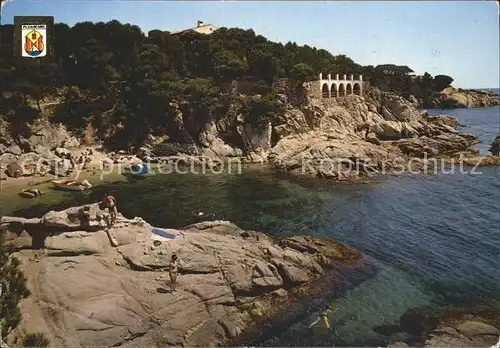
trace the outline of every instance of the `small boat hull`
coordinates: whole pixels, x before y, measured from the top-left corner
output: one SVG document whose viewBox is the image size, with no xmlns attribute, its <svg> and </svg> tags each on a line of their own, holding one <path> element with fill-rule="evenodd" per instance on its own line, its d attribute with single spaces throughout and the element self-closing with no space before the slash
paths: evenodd
<svg viewBox="0 0 500 348">
<path fill-rule="evenodd" d="M 26 190 L 22 190 L 19 194 L 19 196 L 26 198 L 34 198 L 39 196 L 33 190 L 29 189 L 24 189 Z"/>
<path fill-rule="evenodd" d="M 75 181 L 57 180 L 53 180 L 52 183 L 57 189 L 69 191 L 83 191 L 89 188 L 91 188 L 80 183 Z"/>
</svg>

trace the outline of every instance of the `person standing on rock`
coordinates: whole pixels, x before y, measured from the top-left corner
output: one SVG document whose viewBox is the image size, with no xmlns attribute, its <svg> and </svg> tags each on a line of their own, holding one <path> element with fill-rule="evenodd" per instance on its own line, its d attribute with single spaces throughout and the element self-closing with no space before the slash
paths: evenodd
<svg viewBox="0 0 500 348">
<path fill-rule="evenodd" d="M 68 154 L 67 157 L 69 159 L 71 166 L 72 169 L 75 169 L 76 167 L 76 162 L 74 156 L 72 154 Z"/>
<path fill-rule="evenodd" d="M 112 196 L 106 193 L 103 198 L 102 203 L 108 210 L 109 216 L 110 214 L 109 228 L 114 224 L 117 214 L 116 201 L 115 197 Z"/>
<path fill-rule="evenodd" d="M 179 273 L 181 268 L 180 261 L 175 253 L 174 255 L 173 253 L 169 267 L 169 271 L 170 281 L 171 293 L 174 294 L 176 293 L 175 289 L 178 273 Z"/>
</svg>

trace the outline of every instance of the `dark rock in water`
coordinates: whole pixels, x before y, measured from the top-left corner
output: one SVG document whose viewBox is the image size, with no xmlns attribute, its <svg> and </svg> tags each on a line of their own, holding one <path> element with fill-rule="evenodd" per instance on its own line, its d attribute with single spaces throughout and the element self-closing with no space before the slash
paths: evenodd
<svg viewBox="0 0 500 348">
<path fill-rule="evenodd" d="M 420 307 L 416 308 L 410 309 L 403 314 L 400 318 L 400 326 L 401 330 L 415 336 L 419 336 L 428 332 L 437 327 L 439 321 L 437 316 L 435 312 L 432 308 L 426 307 Z"/>
<path fill-rule="evenodd" d="M 401 329 L 399 325 L 394 325 L 386 324 L 388 325 L 384 325 L 378 326 L 373 328 L 373 331 L 382 335 L 386 336 L 390 336 L 396 333 L 401 332 Z"/>
<path fill-rule="evenodd" d="M 422 307 L 410 309 L 401 316 L 400 321 L 400 330 L 414 335 L 405 343 L 412 347 L 441 348 L 447 347 L 451 348 L 460 347 L 482 347 L 487 348 L 500 346 L 500 307 L 496 305 L 484 307 L 455 309 L 448 309 L 434 310 L 428 307 Z M 397 328 L 390 325 L 385 325 L 374 328 L 374 331 L 388 336 Z M 407 347 L 395 344 L 388 347 Z"/>
<path fill-rule="evenodd" d="M 498 134 L 492 143 L 490 148 L 489 151 L 490 152 L 495 156 L 500 156 L 500 134 L 499 136 Z"/>
</svg>

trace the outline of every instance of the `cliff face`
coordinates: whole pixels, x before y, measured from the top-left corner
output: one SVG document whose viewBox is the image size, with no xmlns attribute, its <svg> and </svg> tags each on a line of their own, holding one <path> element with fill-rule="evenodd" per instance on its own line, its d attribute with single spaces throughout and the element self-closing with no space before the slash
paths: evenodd
<svg viewBox="0 0 500 348">
<path fill-rule="evenodd" d="M 293 101 L 284 94 L 278 96 L 283 111 L 274 119 L 265 125 L 255 126 L 246 122 L 242 109 L 236 104 L 231 105 L 229 112 L 216 122 L 206 125 L 201 131 L 198 143 L 199 153 L 210 157 L 245 156 L 250 160 L 256 162 L 269 162 L 284 168 L 297 167 L 298 158 L 321 158 L 351 162 L 353 158 L 371 159 L 373 168 L 379 167 L 390 160 L 403 159 L 410 157 L 436 156 L 442 154 L 464 151 L 476 141 L 472 135 L 458 133 L 455 129 L 458 123 L 447 118 L 428 119 L 424 110 L 418 110 L 418 102 L 407 100 L 394 94 L 373 89 L 368 91 L 364 97 L 353 95 L 337 99 L 319 99 L 311 97 L 305 89 Z M 315 175 L 324 175 L 315 171 Z"/>
<path fill-rule="evenodd" d="M 256 124 L 247 120 L 241 94 L 228 95 L 229 105 L 226 113 L 218 117 L 216 121 L 202 122 L 179 110 L 174 125 L 167 126 L 162 136 L 152 137 L 153 150 L 146 151 L 149 155 L 166 156 L 179 154 L 202 155 L 214 158 L 239 157 L 249 161 L 272 164 L 287 171 L 337 179 L 347 179 L 381 171 L 390 171 L 412 158 L 432 157 L 456 154 L 466 150 L 477 141 L 474 136 L 455 131 L 458 124 L 452 117 L 428 118 L 425 111 L 418 109 L 417 99 L 407 100 L 392 93 L 371 89 L 366 90 L 363 97 L 352 95 L 337 99 L 317 99 L 304 89 L 297 89 L 298 95 L 293 98 L 284 94 L 278 94 L 279 111 L 274 119 Z M 47 158 L 54 155 L 51 151 L 60 146 L 72 147 L 80 144 L 63 126 L 57 126 L 41 121 L 31 125 L 27 134 L 14 136 L 5 135 L 1 151 L 5 152 L 0 160 L 4 163 L 17 159 L 24 152 L 34 152 Z M 156 139 L 168 139 L 158 146 Z"/>
<path fill-rule="evenodd" d="M 372 90 L 363 97 L 352 95 L 326 103 L 312 98 L 305 105 L 286 114 L 284 118 L 299 126 L 297 131 L 286 125 L 280 127 L 289 130 L 285 134 L 270 151 L 270 162 L 288 171 L 338 179 L 347 179 L 381 171 L 390 171 L 407 163 L 410 158 L 434 157 L 439 155 L 456 153 L 467 150 L 476 140 L 474 136 L 460 133 L 455 130 L 457 122 L 451 117 L 428 118 L 425 111 L 418 110 L 414 103 L 390 93 Z M 404 170 L 417 169 L 408 166 Z"/>
</svg>

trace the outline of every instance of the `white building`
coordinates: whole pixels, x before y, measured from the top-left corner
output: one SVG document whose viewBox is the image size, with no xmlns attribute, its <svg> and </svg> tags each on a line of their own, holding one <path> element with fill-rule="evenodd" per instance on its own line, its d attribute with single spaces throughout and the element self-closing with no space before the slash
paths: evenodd
<svg viewBox="0 0 500 348">
<path fill-rule="evenodd" d="M 194 31 L 201 34 L 210 34 L 218 28 L 211 24 L 204 24 L 204 22 L 198 19 L 196 27 L 185 29 L 180 31 L 172 32 L 171 35 L 174 35 L 189 31 Z"/>
</svg>

